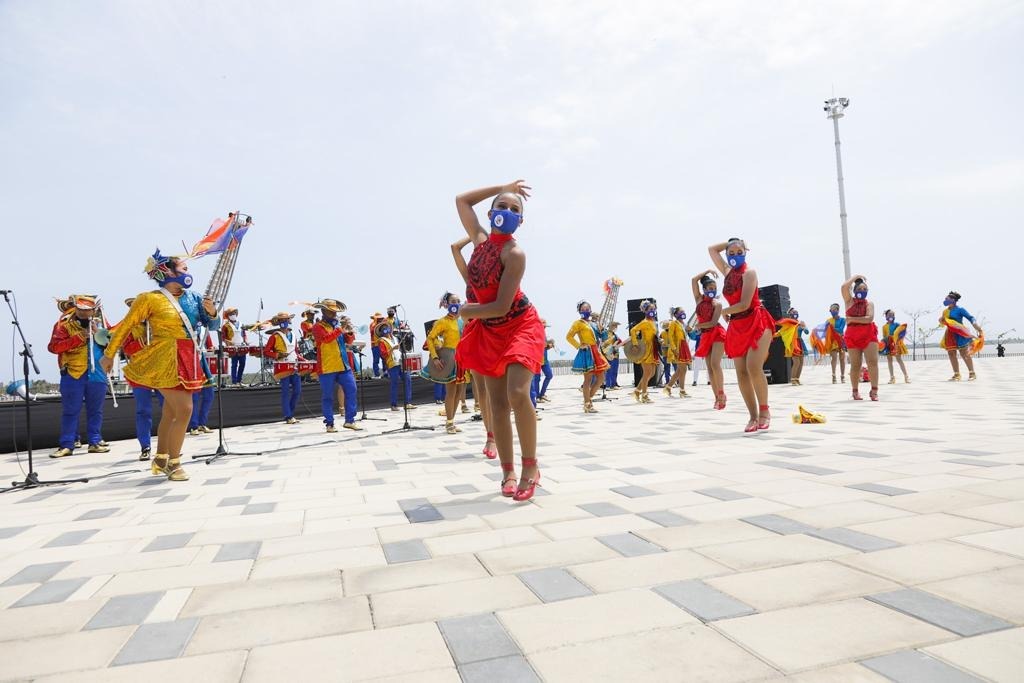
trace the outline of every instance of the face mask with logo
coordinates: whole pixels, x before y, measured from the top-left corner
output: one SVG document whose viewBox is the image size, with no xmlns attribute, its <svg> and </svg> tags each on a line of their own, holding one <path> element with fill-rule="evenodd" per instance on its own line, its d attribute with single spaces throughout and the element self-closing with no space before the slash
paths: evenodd
<svg viewBox="0 0 1024 683">
<path fill-rule="evenodd" d="M 490 223 L 491 227 L 499 230 L 506 234 L 513 234 L 518 227 L 521 221 L 521 215 L 510 210 L 506 209 L 492 209 Z"/>
<path fill-rule="evenodd" d="M 685 311 L 678 311 L 675 315 L 676 319 L 681 321 L 685 319 L 686 313 L 685 315 Z"/>
<path fill-rule="evenodd" d="M 896 317 L 892 314 L 888 314 L 890 315 L 886 315 L 886 320 L 891 323 L 892 322 L 894 322 L 895 318 Z"/>
<path fill-rule="evenodd" d="M 582 310 L 584 311 L 580 311 L 580 315 L 583 320 L 589 320 L 591 316 L 591 311 L 587 310 Z"/>
<path fill-rule="evenodd" d="M 739 268 L 745 264 L 745 254 L 733 254 L 727 256 L 727 262 L 731 268 Z"/>
<path fill-rule="evenodd" d="M 288 321 L 283 321 L 279 323 L 279 328 L 283 330 L 287 330 L 290 326 L 290 322 Z"/>
<path fill-rule="evenodd" d="M 184 289 L 189 289 L 193 283 L 193 277 L 188 272 L 171 277 L 165 278 L 160 284 L 160 286 L 165 287 L 169 284 L 174 283 L 178 284 Z"/>
<path fill-rule="evenodd" d="M 454 303 L 448 305 L 447 309 L 449 314 L 456 315 L 459 313 L 462 304 Z"/>
<path fill-rule="evenodd" d="M 863 289 L 865 290 L 861 290 L 854 292 L 854 297 L 861 300 L 866 299 L 868 294 L 868 289 Z"/>
<path fill-rule="evenodd" d="M 651 319 L 657 319 L 657 310 L 655 309 L 650 309 L 646 312 L 646 316 Z"/>
<path fill-rule="evenodd" d="M 714 299 L 718 296 L 718 292 L 716 288 L 711 290 L 705 290 L 704 295 L 706 297 L 710 299 Z"/>
</svg>

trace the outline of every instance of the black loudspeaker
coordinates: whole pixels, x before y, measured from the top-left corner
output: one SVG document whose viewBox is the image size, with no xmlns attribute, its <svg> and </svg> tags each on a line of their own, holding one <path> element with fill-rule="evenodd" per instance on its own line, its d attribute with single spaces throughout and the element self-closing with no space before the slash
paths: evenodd
<svg viewBox="0 0 1024 683">
<path fill-rule="evenodd" d="M 645 314 L 640 310 L 640 305 L 644 300 L 648 300 L 657 303 L 653 297 L 646 297 L 637 299 L 627 299 L 627 319 L 629 330 L 635 325 L 644 320 Z M 640 365 L 634 364 L 633 368 L 634 372 L 634 387 L 639 384 L 642 373 L 642 369 Z M 652 383 L 655 382 L 656 376 L 651 379 Z"/>
<path fill-rule="evenodd" d="M 788 311 L 791 306 L 791 302 L 788 287 L 780 285 L 770 285 L 759 288 L 759 295 L 762 303 L 774 319 L 778 320 L 785 317 Z"/>
</svg>

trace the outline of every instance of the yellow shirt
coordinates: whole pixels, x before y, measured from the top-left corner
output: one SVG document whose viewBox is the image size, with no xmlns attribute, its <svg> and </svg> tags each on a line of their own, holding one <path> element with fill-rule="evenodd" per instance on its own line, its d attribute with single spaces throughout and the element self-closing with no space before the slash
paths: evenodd
<svg viewBox="0 0 1024 683">
<path fill-rule="evenodd" d="M 646 354 L 638 361 L 642 364 L 653 364 L 658 362 L 657 350 L 658 340 L 658 330 L 656 325 L 651 319 L 645 319 L 633 327 L 630 332 L 631 340 L 636 343 L 642 340 L 646 346 Z"/>
<path fill-rule="evenodd" d="M 579 318 L 571 326 L 566 336 L 567 342 L 575 348 L 579 349 L 580 347 L 598 344 L 592 323 Z"/>
<path fill-rule="evenodd" d="M 449 316 L 445 316 L 435 321 L 427 337 L 427 342 L 430 358 L 434 359 L 438 357 L 438 349 L 443 348 L 455 349 L 461 337 L 458 324 L 458 320 Z"/>
<path fill-rule="evenodd" d="M 180 316 L 175 308 L 159 290 L 139 294 L 125 317 L 115 330 L 105 352 L 106 357 L 113 359 L 134 328 L 148 321 L 150 329 L 150 343 L 136 352 L 124 370 L 124 376 L 133 383 L 152 388 L 174 388 L 181 384 L 178 370 L 177 341 L 189 339 Z"/>
<path fill-rule="evenodd" d="M 685 331 L 682 323 L 677 320 L 673 319 L 670 323 L 664 337 L 667 348 L 668 361 L 673 363 L 678 361 L 679 350 L 685 338 Z"/>
</svg>

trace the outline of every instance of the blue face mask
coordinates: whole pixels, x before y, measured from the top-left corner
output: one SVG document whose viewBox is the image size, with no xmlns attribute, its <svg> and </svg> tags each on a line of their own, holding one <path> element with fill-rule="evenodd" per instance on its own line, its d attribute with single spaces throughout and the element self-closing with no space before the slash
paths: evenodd
<svg viewBox="0 0 1024 683">
<path fill-rule="evenodd" d="M 839 315 L 839 311 L 837 310 L 830 310 L 830 314 L 833 318 L 837 318 Z"/>
<path fill-rule="evenodd" d="M 278 324 L 280 329 L 285 330 L 289 329 L 290 327 L 290 322 L 288 321 L 283 321 Z"/>
<path fill-rule="evenodd" d="M 173 277 L 165 278 L 160 284 L 160 286 L 164 287 L 168 284 L 175 283 L 180 285 L 184 289 L 189 289 L 193 283 L 193 278 L 190 274 L 186 273 L 184 274 L 180 274 Z"/>
<path fill-rule="evenodd" d="M 461 304 L 454 303 L 449 305 L 448 305 L 447 309 L 449 314 L 456 315 L 460 312 Z"/>
<path fill-rule="evenodd" d="M 580 311 L 580 315 L 583 320 L 589 320 L 591 316 L 591 311 L 587 310 L 583 310 L 585 311 Z"/>
<path fill-rule="evenodd" d="M 378 336 L 389 336 L 391 332 L 391 327 L 380 327 L 377 332 Z"/>
<path fill-rule="evenodd" d="M 648 318 L 655 319 L 657 318 L 657 313 L 656 309 L 651 309 L 646 312 L 646 315 Z"/>
<path fill-rule="evenodd" d="M 950 306 L 954 304 L 955 302 L 954 300 L 948 297 L 943 300 L 943 305 L 946 306 Z"/>
<path fill-rule="evenodd" d="M 680 311 L 675 314 L 675 318 L 678 320 L 684 320 L 686 316 L 685 311 Z"/>
<path fill-rule="evenodd" d="M 895 318 L 895 316 L 893 315 L 888 315 L 887 314 L 886 319 L 888 322 L 894 322 Z"/>
<path fill-rule="evenodd" d="M 854 297 L 861 300 L 866 299 L 868 294 L 868 290 L 859 290 L 854 293 Z"/>
<path fill-rule="evenodd" d="M 521 221 L 521 215 L 510 210 L 506 209 L 492 209 L 490 223 L 491 227 L 500 230 L 506 234 L 513 234 L 518 227 Z"/>
<path fill-rule="evenodd" d="M 728 265 L 732 268 L 739 268 L 745 264 L 745 254 L 734 254 L 727 256 L 727 261 Z"/>
<path fill-rule="evenodd" d="M 798 311 L 790 311 L 789 313 L 789 317 L 793 319 L 799 319 L 799 315 Z"/>
<path fill-rule="evenodd" d="M 716 288 L 715 290 L 705 290 L 704 294 L 707 298 L 712 299 L 716 298 L 718 296 L 718 292 Z"/>
</svg>

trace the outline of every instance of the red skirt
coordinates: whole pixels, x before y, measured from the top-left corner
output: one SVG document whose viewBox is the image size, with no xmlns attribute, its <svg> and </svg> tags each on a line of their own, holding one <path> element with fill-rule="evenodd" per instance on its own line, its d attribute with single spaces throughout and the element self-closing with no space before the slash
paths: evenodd
<svg viewBox="0 0 1024 683">
<path fill-rule="evenodd" d="M 693 357 L 689 347 L 688 341 L 684 338 L 680 343 L 677 352 L 677 362 L 687 365 L 691 365 L 692 363 Z"/>
<path fill-rule="evenodd" d="M 456 361 L 459 367 L 474 371 L 486 376 L 503 377 L 509 364 L 522 364 L 533 374 L 540 373 L 546 340 L 543 324 L 535 308 L 531 305 L 526 311 L 514 318 L 499 325 L 486 325 L 482 319 L 471 319 L 465 326 L 459 343 L 456 349 Z"/>
<path fill-rule="evenodd" d="M 851 323 L 847 325 L 844 335 L 847 347 L 853 349 L 865 350 L 872 343 L 877 344 L 878 338 L 878 331 L 876 323 L 867 324 L 863 323 Z"/>
<path fill-rule="evenodd" d="M 713 345 L 720 342 L 724 344 L 726 337 L 726 329 L 720 324 L 714 327 L 702 331 L 695 353 L 696 358 L 706 358 L 711 352 Z"/>
<path fill-rule="evenodd" d="M 729 358 L 740 358 L 750 351 L 756 349 L 766 329 L 774 333 L 775 327 L 775 321 L 763 306 L 759 306 L 751 314 L 739 319 L 731 319 L 725 336 L 725 352 Z"/>
</svg>

